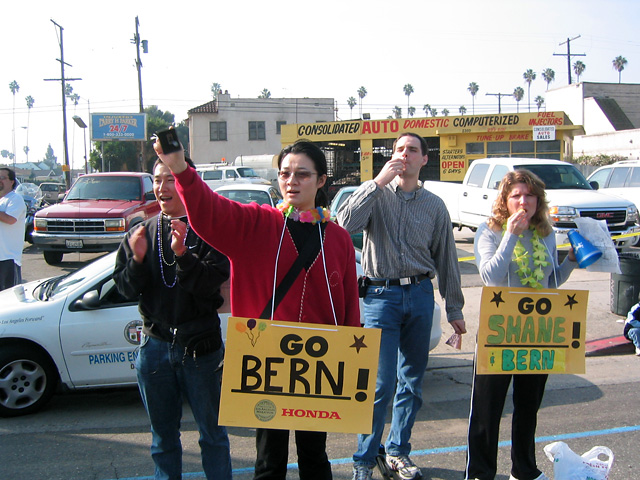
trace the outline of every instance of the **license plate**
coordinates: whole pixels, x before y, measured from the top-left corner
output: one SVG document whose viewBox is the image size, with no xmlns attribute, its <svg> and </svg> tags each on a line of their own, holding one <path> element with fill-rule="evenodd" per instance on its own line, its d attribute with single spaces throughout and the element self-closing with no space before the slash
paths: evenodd
<svg viewBox="0 0 640 480">
<path fill-rule="evenodd" d="M 83 248 L 83 241 L 81 240 L 66 240 L 66 247 L 72 249 L 79 249 Z"/>
</svg>

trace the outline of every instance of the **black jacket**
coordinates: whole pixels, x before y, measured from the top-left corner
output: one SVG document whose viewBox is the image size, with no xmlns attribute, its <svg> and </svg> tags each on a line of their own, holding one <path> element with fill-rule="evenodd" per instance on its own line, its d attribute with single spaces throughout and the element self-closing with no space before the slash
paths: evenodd
<svg viewBox="0 0 640 480">
<path fill-rule="evenodd" d="M 138 298 L 140 313 L 144 322 L 143 333 L 168 342 L 175 342 L 186 349 L 189 354 L 197 352 L 201 354 L 219 349 L 221 342 L 220 321 L 216 310 L 224 303 L 219 288 L 229 277 L 230 266 L 227 257 L 208 245 L 189 228 L 186 242 L 187 252 L 177 260 L 170 247 L 171 242 L 169 220 L 161 215 L 143 222 L 149 247 L 142 264 L 135 263 L 128 241 L 131 231 L 127 233 L 118 250 L 113 278 L 120 293 L 128 298 Z M 158 220 L 162 221 L 162 259 L 158 238 Z M 196 343 L 202 346 L 204 341 L 205 348 L 195 348 Z"/>
</svg>

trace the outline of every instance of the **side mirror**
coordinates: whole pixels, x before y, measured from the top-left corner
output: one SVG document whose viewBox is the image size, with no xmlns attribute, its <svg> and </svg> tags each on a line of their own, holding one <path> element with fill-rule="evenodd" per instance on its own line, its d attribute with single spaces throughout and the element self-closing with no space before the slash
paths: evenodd
<svg viewBox="0 0 640 480">
<path fill-rule="evenodd" d="M 79 309 L 86 310 L 90 310 L 97 309 L 100 305 L 100 293 L 96 290 L 91 290 L 83 295 L 83 297 L 75 302 L 74 306 Z"/>
<path fill-rule="evenodd" d="M 155 201 L 156 199 L 155 194 L 152 192 L 146 192 L 144 197 L 145 199 L 145 201 Z"/>
<path fill-rule="evenodd" d="M 599 185 L 597 181 L 592 181 L 588 183 L 591 185 L 594 190 L 598 190 L 599 189 Z"/>
</svg>

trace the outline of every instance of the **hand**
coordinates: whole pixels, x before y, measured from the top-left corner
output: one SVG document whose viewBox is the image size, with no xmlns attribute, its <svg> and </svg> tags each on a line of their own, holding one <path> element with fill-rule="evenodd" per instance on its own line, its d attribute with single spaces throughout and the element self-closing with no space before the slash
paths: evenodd
<svg viewBox="0 0 640 480">
<path fill-rule="evenodd" d="M 570 247 L 570 249 L 567 256 L 568 256 L 569 260 L 573 262 L 577 262 L 577 257 L 576 259 L 575 253 L 573 247 Z"/>
<path fill-rule="evenodd" d="M 186 170 L 188 166 L 185 160 L 184 151 L 181 145 L 180 151 L 179 151 L 168 154 L 164 154 L 160 143 L 156 137 L 153 147 L 158 156 L 162 161 L 174 174 L 178 174 Z"/>
<path fill-rule="evenodd" d="M 145 258 L 148 248 L 148 244 L 146 236 L 146 228 L 141 225 L 132 232 L 128 239 L 128 243 L 131 250 L 133 254 L 133 258 L 135 262 L 141 264 Z"/>
<path fill-rule="evenodd" d="M 519 235 L 529 228 L 529 221 L 526 213 L 524 209 L 520 209 L 508 218 L 507 223 L 507 231 L 515 235 Z"/>
<path fill-rule="evenodd" d="M 450 324 L 454 330 L 455 333 L 459 334 L 463 334 L 467 333 L 465 321 L 463 320 L 454 320 L 450 322 Z"/>
<path fill-rule="evenodd" d="M 182 221 L 178 219 L 172 219 L 171 222 L 171 233 L 172 237 L 171 242 L 171 248 L 176 256 L 179 257 L 183 256 L 187 249 L 185 245 L 186 236 L 187 232 L 187 224 Z"/>
<path fill-rule="evenodd" d="M 388 184 L 397 176 L 402 174 L 406 168 L 404 158 L 394 156 L 387 162 L 385 164 L 380 172 L 374 180 L 379 187 L 383 187 Z"/>
</svg>

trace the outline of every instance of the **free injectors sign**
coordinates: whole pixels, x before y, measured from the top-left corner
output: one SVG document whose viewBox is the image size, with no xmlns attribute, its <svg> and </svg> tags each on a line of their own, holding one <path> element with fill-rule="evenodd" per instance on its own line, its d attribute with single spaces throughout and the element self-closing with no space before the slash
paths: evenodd
<svg viewBox="0 0 640 480">
<path fill-rule="evenodd" d="M 499 287 L 483 287 L 482 293 L 478 337 L 477 374 L 552 374 L 565 373 L 578 374 L 585 373 L 585 360 L 586 310 L 588 299 L 588 291 L 549 289 L 530 289 Z"/>
<path fill-rule="evenodd" d="M 371 432 L 381 330 L 353 327 L 270 321 L 250 318 L 229 317 L 220 407 L 220 425 L 232 426 L 351 433 L 367 433 Z"/>
</svg>

